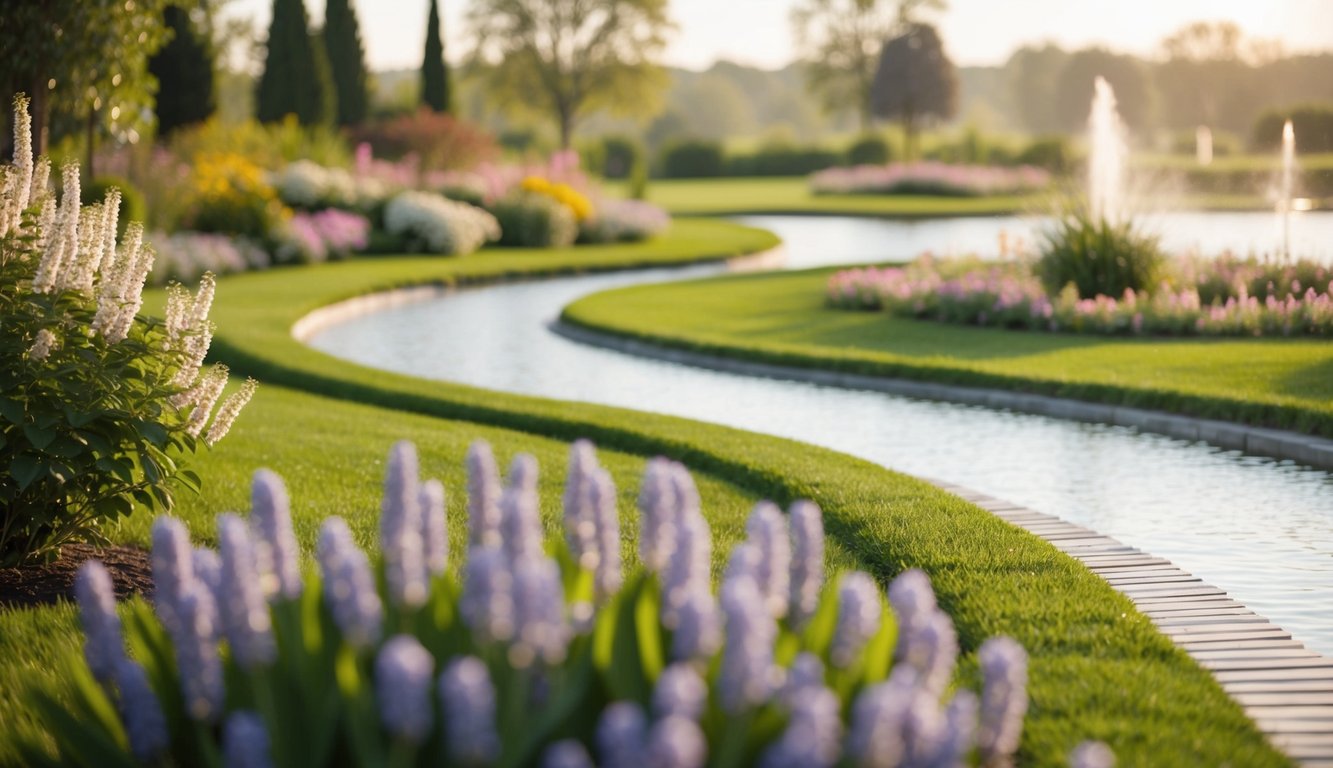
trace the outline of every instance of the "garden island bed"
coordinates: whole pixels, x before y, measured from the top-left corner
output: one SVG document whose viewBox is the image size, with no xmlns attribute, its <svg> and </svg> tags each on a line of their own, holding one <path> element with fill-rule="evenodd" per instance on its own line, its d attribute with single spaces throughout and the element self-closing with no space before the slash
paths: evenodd
<svg viewBox="0 0 1333 768">
<path fill-rule="evenodd" d="M 501 455 L 532 450 L 547 468 L 561 466 L 565 440 L 586 436 L 597 442 L 621 489 L 633 489 L 634 456 L 669 455 L 709 478 L 706 501 L 722 552 L 739 535 L 751 499 L 762 496 L 783 503 L 810 497 L 824 507 L 833 570 L 861 567 L 883 582 L 912 565 L 929 573 L 942 606 L 954 617 L 965 656 L 961 674 L 969 681 L 977 675 L 974 653 L 983 639 L 998 634 L 1010 634 L 1029 651 L 1031 705 L 1019 757 L 1024 765 L 1063 765 L 1070 749 L 1088 737 L 1111 743 L 1123 764 L 1235 761 L 1249 765 L 1287 764 L 1215 682 L 1104 581 L 1050 545 L 924 482 L 827 449 L 691 421 L 606 407 L 517 396 L 391 374 L 339 361 L 299 344 L 290 328 L 310 310 L 365 293 L 421 284 L 454 284 L 721 258 L 765 249 L 775 242 L 768 234 L 723 223 L 678 221 L 669 235 L 647 244 L 558 251 L 491 251 L 469 258 L 383 258 L 239 275 L 222 279 L 212 315 L 220 329 L 213 346 L 215 358 L 265 383 L 228 443 L 196 463 L 208 489 L 204 497 L 184 500 L 180 513 L 203 539 L 216 512 L 245 507 L 246 480 L 255 467 L 268 466 L 287 478 L 295 505 L 297 537 L 309 552 L 317 516 L 342 512 L 362 541 L 371 538 L 381 477 L 375 461 L 393 439 L 408 438 L 420 444 L 430 472 L 441 474 L 458 508 L 462 449 L 473 437 L 487 437 Z M 36 727 L 17 704 L 27 685 L 49 683 L 54 657 L 75 649 L 74 610 L 64 605 L 0 614 L 2 717 L 10 725 L 0 743 L 0 763 L 12 760 L 12 737 Z M 123 543 L 145 544 L 149 520 L 135 517 L 115 538 Z M 548 468 L 542 491 L 554 509 L 554 482 Z"/>
<path fill-rule="evenodd" d="M 835 268 L 724 277 L 670 284 L 632 287 L 589 296 L 567 307 L 561 319 L 572 325 L 674 348 L 777 365 L 1034 393 L 1333 436 L 1333 343 L 1315 339 L 1161 339 L 1027 332 L 953 325 L 873 313 L 836 311 L 825 306 L 825 287 Z"/>
</svg>

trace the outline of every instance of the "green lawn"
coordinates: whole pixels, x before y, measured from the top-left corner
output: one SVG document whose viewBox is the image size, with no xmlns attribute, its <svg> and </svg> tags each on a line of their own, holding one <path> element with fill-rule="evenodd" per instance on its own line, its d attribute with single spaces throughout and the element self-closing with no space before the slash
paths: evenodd
<svg viewBox="0 0 1333 768">
<path fill-rule="evenodd" d="M 809 271 L 739 276 L 621 289 L 587 297 L 566 308 L 563 318 L 577 325 L 651 340 L 666 345 L 781 364 L 1020 390 L 1333 435 L 1333 343 L 1325 340 L 1253 339 L 1139 339 L 987 329 L 892 317 L 887 313 L 829 309 L 824 306 L 824 286 L 832 268 Z"/>
<path fill-rule="evenodd" d="M 1163 764 L 1287 765 L 1211 678 L 1100 578 L 1038 538 L 924 482 L 833 451 L 719 426 L 601 406 L 510 395 L 381 372 L 329 358 L 294 341 L 288 329 L 307 310 L 392 284 L 467 282 L 733 254 L 768 247 L 771 236 L 722 222 L 678 222 L 671 235 L 656 244 L 547 252 L 488 251 L 465 259 L 411 258 L 375 259 L 235 276 L 220 280 L 213 316 L 218 326 L 214 356 L 264 381 L 262 393 L 221 448 L 202 462 L 207 497 L 183 512 L 202 536 L 213 511 L 244 504 L 244 483 L 253 465 L 268 465 L 287 475 L 297 504 L 299 536 L 309 546 L 315 513 L 373 511 L 380 484 L 378 461 L 393 438 L 412 437 L 424 448 L 427 472 L 442 474 L 458 501 L 458 456 L 472 436 L 489 436 L 503 455 L 519 447 L 536 452 L 547 469 L 546 506 L 567 439 L 587 436 L 597 442 L 626 494 L 643 456 L 667 455 L 708 476 L 707 502 L 718 538 L 717 557 L 740 533 L 749 500 L 760 495 L 785 504 L 797 498 L 813 498 L 825 509 L 832 568 L 859 567 L 885 581 L 910 566 L 929 572 L 943 607 L 954 617 L 965 656 L 963 677 L 975 677 L 974 651 L 985 638 L 999 633 L 1015 636 L 1031 653 L 1031 704 L 1021 754 L 1023 765 L 1062 766 L 1071 747 L 1087 737 L 1108 740 L 1124 765 Z M 24 679 L 40 681 L 54 651 L 73 644 L 69 608 L 0 614 L 0 722 L 26 723 L 14 696 Z M 142 542 L 142 522 L 122 536 Z M 0 746 L 6 741 L 25 724 L 4 728 Z M 358 529 L 367 541 L 370 519 L 363 514 Z"/>
<path fill-rule="evenodd" d="M 969 198 L 926 196 L 840 195 L 813 195 L 804 177 L 769 177 L 764 178 L 683 179 L 654 180 L 648 185 L 647 199 L 678 215 L 790 214 L 815 215 L 844 215 L 892 218 L 917 218 L 955 216 L 981 216 L 1048 212 L 1052 207 L 1048 195 L 1010 195 Z M 1250 196 L 1215 195 L 1191 197 L 1184 201 L 1191 208 L 1214 210 L 1269 210 L 1272 206 L 1264 200 Z M 624 195 L 625 184 L 608 184 L 609 190 Z"/>
</svg>

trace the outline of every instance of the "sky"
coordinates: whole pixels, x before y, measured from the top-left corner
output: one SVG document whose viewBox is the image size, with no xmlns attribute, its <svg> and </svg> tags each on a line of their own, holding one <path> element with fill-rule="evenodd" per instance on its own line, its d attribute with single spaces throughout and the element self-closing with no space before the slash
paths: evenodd
<svg viewBox="0 0 1333 768">
<path fill-rule="evenodd" d="M 1160 40 L 1189 22 L 1227 20 L 1237 22 L 1250 37 L 1281 40 L 1289 51 L 1333 49 L 1333 0 L 949 0 L 949 9 L 936 19 L 952 59 L 961 66 L 1002 64 L 1013 50 L 1025 44 L 1052 40 L 1069 49 L 1097 44 L 1136 54 L 1154 54 Z M 796 0 L 669 0 L 677 29 L 666 52 L 666 64 L 702 70 L 719 58 L 772 69 L 786 65 L 793 57 L 789 15 Z M 420 66 L 427 0 L 354 0 L 370 67 L 377 71 Z M 460 57 L 468 44 L 462 24 L 467 0 L 441 0 L 446 34 L 446 52 L 451 61 Z M 267 26 L 273 0 L 234 0 L 228 6 L 230 14 L 254 17 L 262 38 Z M 322 20 L 324 0 L 305 0 L 315 24 Z"/>
</svg>

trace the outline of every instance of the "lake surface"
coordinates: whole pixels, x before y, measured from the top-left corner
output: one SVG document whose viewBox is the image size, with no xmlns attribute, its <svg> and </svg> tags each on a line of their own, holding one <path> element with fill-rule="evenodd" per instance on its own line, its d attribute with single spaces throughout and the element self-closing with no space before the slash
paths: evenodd
<svg viewBox="0 0 1333 768">
<path fill-rule="evenodd" d="M 619 286 L 716 274 L 720 266 L 598 275 L 479 288 L 355 319 L 317 334 L 311 345 L 333 355 L 383 369 L 510 392 L 608 404 L 687 417 L 798 439 L 854 454 L 911 474 L 953 482 L 1084 525 L 1175 563 L 1220 588 L 1324 654 L 1333 655 L 1333 474 L 1308 467 L 1117 427 L 780 380 L 753 378 L 638 358 L 577 344 L 552 334 L 547 327 L 565 304 L 590 293 Z M 919 222 L 831 218 L 747 217 L 741 220 L 770 229 L 785 238 L 789 268 L 906 258 L 917 254 L 926 242 L 934 252 L 993 250 L 998 232 L 1033 223 L 1012 217 Z M 1173 241 L 1215 242 L 1218 231 L 1261 240 L 1264 217 L 1252 214 L 1172 214 Z M 1302 224 L 1328 230 L 1323 241 L 1333 247 L 1333 214 L 1302 218 Z"/>
</svg>

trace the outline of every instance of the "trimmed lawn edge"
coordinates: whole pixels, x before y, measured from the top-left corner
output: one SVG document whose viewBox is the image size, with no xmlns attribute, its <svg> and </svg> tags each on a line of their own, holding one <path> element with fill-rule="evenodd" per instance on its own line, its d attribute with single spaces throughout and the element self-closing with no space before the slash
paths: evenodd
<svg viewBox="0 0 1333 768">
<path fill-rule="evenodd" d="M 290 329 L 310 311 L 356 296 L 411 285 L 446 285 L 645 265 L 632 246 L 588 255 L 489 253 L 468 260 L 408 259 L 357 262 L 237 276 L 221 279 L 213 316 L 218 326 L 213 357 L 265 382 L 394 409 L 507 428 L 563 440 L 588 437 L 604 448 L 642 455 L 662 454 L 784 505 L 798 498 L 812 498 L 824 508 L 827 531 L 860 566 L 882 581 L 912 566 L 929 572 L 943 607 L 954 617 L 964 654 L 964 675 L 976 675 L 975 650 L 985 638 L 999 633 L 1014 636 L 1031 653 L 1031 705 L 1022 751 L 1024 765 L 1063 765 L 1070 749 L 1087 737 L 1109 741 L 1124 764 L 1243 763 L 1249 765 L 1289 765 L 1207 672 L 1192 661 L 1104 581 L 1049 544 L 928 483 L 840 453 L 792 441 L 656 414 L 515 395 L 394 374 L 341 361 L 301 345 Z M 677 222 L 703 243 L 746 229 L 718 222 Z M 703 248 L 678 261 L 714 260 L 737 254 Z M 770 248 L 771 241 L 754 234 L 741 252 Z"/>
</svg>

